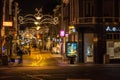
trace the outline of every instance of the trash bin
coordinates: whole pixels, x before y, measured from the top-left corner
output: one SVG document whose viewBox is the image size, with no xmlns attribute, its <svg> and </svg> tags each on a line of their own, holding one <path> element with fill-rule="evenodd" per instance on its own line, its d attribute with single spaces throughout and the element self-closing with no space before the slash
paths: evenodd
<svg viewBox="0 0 120 80">
<path fill-rule="evenodd" d="M 103 63 L 106 64 L 110 63 L 109 56 L 108 54 L 105 54 L 103 58 L 103 60 L 104 58 Z"/>
<path fill-rule="evenodd" d="M 6 55 L 2 56 L 2 65 L 8 65 L 8 57 L 9 56 Z"/>
</svg>

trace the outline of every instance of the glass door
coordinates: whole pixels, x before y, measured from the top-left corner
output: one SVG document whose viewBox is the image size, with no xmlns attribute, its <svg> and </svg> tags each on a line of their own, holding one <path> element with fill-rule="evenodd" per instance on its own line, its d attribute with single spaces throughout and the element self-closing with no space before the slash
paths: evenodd
<svg viewBox="0 0 120 80">
<path fill-rule="evenodd" d="M 90 63 L 88 62 L 92 63 L 93 61 L 93 52 L 94 48 L 93 43 L 94 34 L 92 33 L 85 33 L 84 36 L 84 59 L 85 63 Z"/>
</svg>

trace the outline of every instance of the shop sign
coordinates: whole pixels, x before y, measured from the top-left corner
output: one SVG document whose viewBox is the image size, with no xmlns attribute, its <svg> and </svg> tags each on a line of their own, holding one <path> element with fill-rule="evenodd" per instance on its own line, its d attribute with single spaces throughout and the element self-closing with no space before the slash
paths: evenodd
<svg viewBox="0 0 120 80">
<path fill-rule="evenodd" d="M 106 29 L 106 31 L 117 32 L 115 31 L 120 31 L 120 28 L 113 26 L 107 26 Z"/>
<path fill-rule="evenodd" d="M 5 21 L 4 23 L 3 21 L 3 26 L 8 27 L 12 27 L 13 25 L 11 21 Z"/>
</svg>

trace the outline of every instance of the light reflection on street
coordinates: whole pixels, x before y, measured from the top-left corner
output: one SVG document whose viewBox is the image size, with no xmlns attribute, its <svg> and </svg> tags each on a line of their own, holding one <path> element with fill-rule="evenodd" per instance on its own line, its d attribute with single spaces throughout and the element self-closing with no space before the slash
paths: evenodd
<svg viewBox="0 0 120 80">
<path fill-rule="evenodd" d="M 23 62 L 24 60 L 23 65 L 26 66 L 47 66 L 49 64 L 54 65 L 54 63 L 57 63 L 53 61 L 55 60 L 51 60 L 52 56 L 50 55 L 53 55 L 49 52 L 45 52 L 45 54 L 43 51 L 43 53 L 38 50 L 31 50 L 31 55 L 30 56 L 26 54 L 24 55 Z M 29 58 L 30 60 L 30 61 L 27 59 L 25 58 Z M 28 61 L 25 61 L 26 60 Z"/>
</svg>

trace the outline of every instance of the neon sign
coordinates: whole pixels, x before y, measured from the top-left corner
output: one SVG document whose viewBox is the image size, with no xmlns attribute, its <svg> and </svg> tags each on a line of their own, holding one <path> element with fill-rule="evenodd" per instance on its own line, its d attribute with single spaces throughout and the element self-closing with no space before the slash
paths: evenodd
<svg viewBox="0 0 120 80">
<path fill-rule="evenodd" d="M 60 36 L 63 37 L 64 37 L 65 33 L 65 31 L 63 30 L 60 31 Z"/>
<path fill-rule="evenodd" d="M 120 28 L 113 26 L 114 27 L 107 26 L 106 29 L 106 31 L 110 31 L 115 32 L 116 31 L 120 31 Z"/>
</svg>

